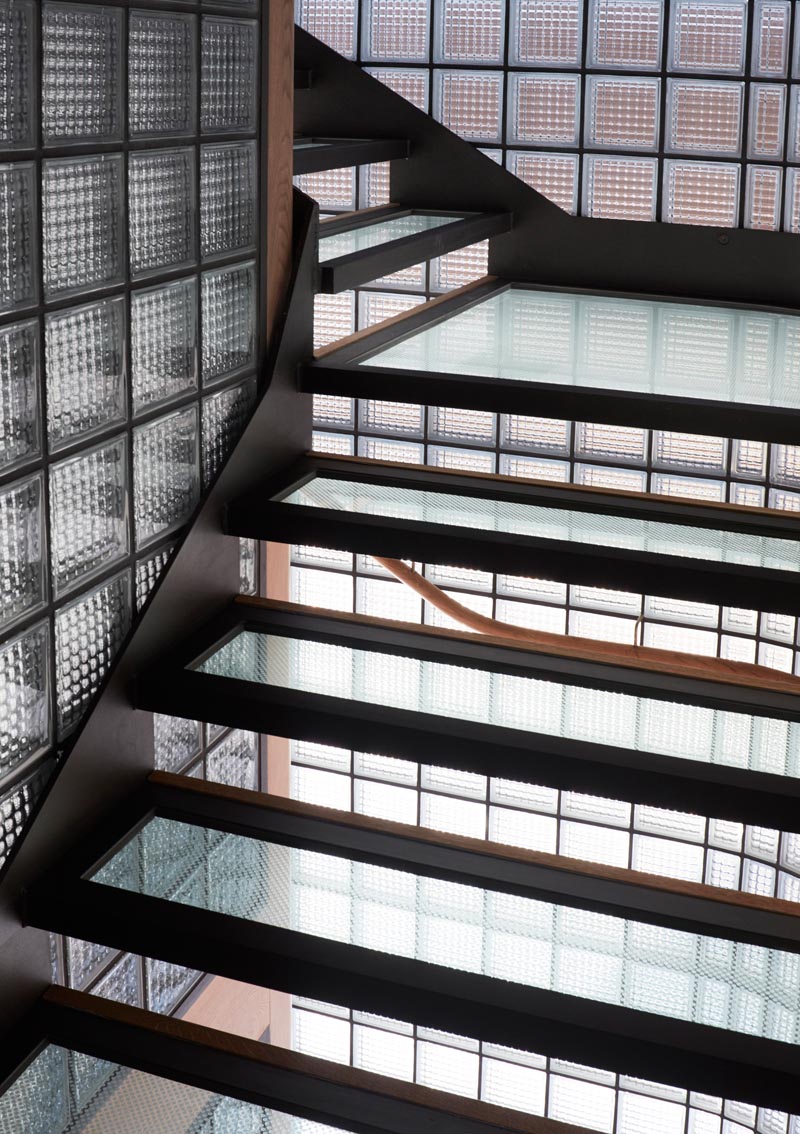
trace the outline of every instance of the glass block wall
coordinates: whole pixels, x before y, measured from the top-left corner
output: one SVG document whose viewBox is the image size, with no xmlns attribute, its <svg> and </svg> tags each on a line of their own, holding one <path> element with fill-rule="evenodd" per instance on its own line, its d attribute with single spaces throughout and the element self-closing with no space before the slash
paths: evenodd
<svg viewBox="0 0 800 1134">
<path fill-rule="evenodd" d="M 0 864 L 4 861 L 48 774 L 54 753 L 68 742 L 206 485 L 213 479 L 255 396 L 259 275 L 257 215 L 259 0 L 183 0 L 176 11 L 161 0 L 127 5 L 0 0 L 0 695 Z"/>
<path fill-rule="evenodd" d="M 787 0 L 395 0 L 296 0 L 297 22 L 465 138 L 491 151 L 491 155 L 566 211 L 596 217 L 800 232 L 800 38 L 797 2 Z"/>
</svg>

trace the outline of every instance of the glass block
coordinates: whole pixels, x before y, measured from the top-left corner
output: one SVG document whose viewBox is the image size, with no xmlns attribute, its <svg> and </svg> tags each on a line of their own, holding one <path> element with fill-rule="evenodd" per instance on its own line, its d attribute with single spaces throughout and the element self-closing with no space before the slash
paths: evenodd
<svg viewBox="0 0 800 1134">
<path fill-rule="evenodd" d="M 642 464 L 646 461 L 648 436 L 646 430 L 630 427 L 611 426 L 595 423 L 576 423 L 575 436 L 575 452 L 582 455 L 605 458 L 624 463 Z"/>
<path fill-rule="evenodd" d="M 560 146 L 577 146 L 579 131 L 580 76 L 574 75 L 536 74 L 512 74 L 508 78 L 508 117 L 507 128 L 509 141 Z"/>
<path fill-rule="evenodd" d="M 114 154 L 81 158 L 45 161 L 42 170 L 44 281 L 46 298 L 51 299 L 74 292 L 122 282 L 125 237 L 122 212 L 124 173 L 122 155 Z"/>
<path fill-rule="evenodd" d="M 236 444 L 249 417 L 256 398 L 256 379 L 252 378 L 245 382 L 205 398 L 202 407 L 202 470 L 204 487 L 212 482 Z"/>
<path fill-rule="evenodd" d="M 486 275 L 488 271 L 488 240 L 449 253 L 430 262 L 430 290 L 435 291 L 445 291 L 461 287 L 466 284 Z"/>
<path fill-rule="evenodd" d="M 301 175 L 293 179 L 295 186 L 318 203 L 321 211 L 331 210 L 352 210 L 356 208 L 356 168 L 352 167 L 322 171 L 318 173 Z"/>
<path fill-rule="evenodd" d="M 737 225 L 739 201 L 740 166 L 731 164 L 717 163 L 686 162 L 666 160 L 664 164 L 664 185 L 663 220 L 674 223 L 723 227 L 733 227 Z"/>
<path fill-rule="evenodd" d="M 355 293 L 351 291 L 330 295 L 316 295 L 314 301 L 314 345 L 315 349 L 352 334 L 355 330 Z"/>
<path fill-rule="evenodd" d="M 181 526 L 189 517 L 199 497 L 199 443 L 197 406 L 190 407 L 134 429 L 133 451 L 134 463 L 134 522 L 137 550 Z"/>
<path fill-rule="evenodd" d="M 93 995 L 100 996 L 124 1004 L 135 1006 L 140 1005 L 141 1001 L 139 966 L 139 959 L 134 955 L 128 954 L 122 956 L 91 989 Z"/>
<path fill-rule="evenodd" d="M 137 562 L 135 575 L 136 591 L 136 607 L 137 611 L 141 610 L 170 560 L 175 545 L 171 545 L 156 552 L 150 556 Z"/>
<path fill-rule="evenodd" d="M 237 373 L 255 365 L 257 345 L 256 334 L 256 296 L 257 290 L 255 264 L 251 262 L 215 271 L 203 273 L 201 292 L 202 314 L 202 378 L 204 385 Z"/>
<path fill-rule="evenodd" d="M 578 188 L 578 156 L 571 154 L 548 153 L 539 151 L 519 151 L 509 150 L 507 154 L 507 166 L 512 173 L 568 213 L 575 214 L 577 210 Z"/>
<path fill-rule="evenodd" d="M 4 864 L 19 836 L 24 832 L 27 822 L 53 771 L 52 763 L 49 761 L 37 769 L 32 775 L 0 797 L 0 868 Z M 33 1110 L 25 1110 L 24 1128 L 27 1134 L 31 1131 L 30 1120 L 32 1114 L 42 1118 L 41 1103 L 41 1094 L 37 1094 L 37 1107 Z M 49 1122 L 53 1116 L 49 1113 L 44 1116 L 43 1125 L 33 1128 L 43 1134 L 49 1134 L 51 1128 Z M 52 1076 L 48 1076 L 49 1089 L 58 1088 L 58 1084 L 53 1082 Z"/>
<path fill-rule="evenodd" d="M 753 83 L 750 87 L 750 105 L 748 135 L 747 156 L 753 158 L 782 159 L 784 149 L 786 88 L 782 85 Z"/>
<path fill-rule="evenodd" d="M 724 474 L 727 466 L 727 441 L 723 438 L 666 431 L 652 431 L 652 462 L 654 467 L 671 468 L 702 469 L 711 473 Z"/>
<path fill-rule="evenodd" d="M 787 71 L 791 12 L 789 0 L 754 0 L 753 47 L 751 69 L 755 78 L 784 77 Z"/>
<path fill-rule="evenodd" d="M 196 223 L 195 150 L 190 148 L 131 153 L 129 157 L 129 253 L 131 274 L 135 277 L 154 272 L 183 267 L 196 260 Z"/>
<path fill-rule="evenodd" d="M 198 386 L 197 279 L 191 278 L 163 286 L 134 292 L 131 297 L 131 354 L 133 411 L 136 415 L 190 391 Z"/>
<path fill-rule="evenodd" d="M 366 68 L 367 72 L 418 108 L 424 112 L 428 113 L 429 77 L 428 72 L 420 69 L 378 68 Z"/>
<path fill-rule="evenodd" d="M 48 446 L 52 453 L 75 441 L 127 418 L 127 400 L 125 361 L 125 303 L 123 298 L 115 298 L 55 313 L 45 318 L 45 342 Z"/>
<path fill-rule="evenodd" d="M 193 133 L 195 128 L 196 78 L 196 18 L 191 15 L 132 10 L 129 17 L 128 50 L 128 127 L 132 138 L 163 135 L 178 136 Z"/>
<path fill-rule="evenodd" d="M 587 155 L 584 160 L 584 177 L 582 211 L 583 215 L 598 218 L 644 221 L 654 221 L 656 217 L 658 163 L 656 159 L 608 156 Z"/>
<path fill-rule="evenodd" d="M 358 6 L 356 0 L 326 0 L 322 3 L 317 0 L 295 0 L 295 21 L 316 38 L 321 40 L 341 55 L 349 59 L 354 59 L 356 52 L 356 29 Z"/>
<path fill-rule="evenodd" d="M 753 165 L 748 165 L 746 180 L 745 211 L 745 227 L 764 230 L 779 230 L 781 223 L 781 195 L 783 172 L 781 168 Z"/>
<path fill-rule="evenodd" d="M 438 70 L 434 72 L 433 91 L 434 117 L 449 129 L 467 140 L 478 142 L 496 142 L 501 141 L 503 100 L 503 74 L 494 72 L 479 72 L 463 70 L 453 71 Z"/>
<path fill-rule="evenodd" d="M 256 125 L 256 95 L 258 79 L 258 25 L 255 21 L 208 16 L 202 18 L 201 43 L 201 83 L 200 116 L 202 132 L 209 133 L 254 130 Z"/>
<path fill-rule="evenodd" d="M 359 295 L 359 327 L 366 327 L 372 326 L 425 302 L 424 296 L 413 296 L 397 294 L 361 291 Z"/>
<path fill-rule="evenodd" d="M 35 222 L 36 213 L 35 166 L 33 162 L 20 162 L 11 164 L 0 164 L 0 247 L 4 251 L 0 271 L 0 313 L 34 303 L 38 296 L 37 269 L 37 246 Z"/>
<path fill-rule="evenodd" d="M 480 64 L 499 64 L 503 62 L 505 22 L 505 3 L 500 0 L 441 0 L 435 6 L 435 38 L 434 61 L 439 63 Z"/>
<path fill-rule="evenodd" d="M 153 714 L 154 757 L 155 767 L 161 770 L 176 772 L 182 769 L 199 753 L 201 745 L 200 722 L 161 714 Z"/>
<path fill-rule="evenodd" d="M 125 571 L 58 610 L 55 616 L 56 686 L 59 738 L 68 735 L 79 721 L 113 660 L 129 628 L 131 616 L 131 593 L 129 572 Z"/>
<path fill-rule="evenodd" d="M 365 59 L 397 62 L 410 61 L 427 61 L 429 54 L 429 25 L 430 15 L 429 0 L 365 0 L 363 7 L 364 32 L 362 38 L 362 54 Z"/>
<path fill-rule="evenodd" d="M 658 71 L 661 65 L 664 5 L 661 0 L 592 0 L 590 8 L 588 42 L 588 65 L 593 67 Z"/>
<path fill-rule="evenodd" d="M 0 628 L 7 626 L 23 615 L 40 607 L 45 602 L 45 534 L 43 520 L 44 501 L 43 475 L 39 473 L 29 478 L 15 482 L 0 492 Z"/>
<path fill-rule="evenodd" d="M 241 594 L 254 595 L 258 593 L 259 547 L 258 541 L 249 539 L 239 539 L 239 590 Z"/>
<path fill-rule="evenodd" d="M 59 597 L 78 583 L 112 565 L 127 554 L 129 545 L 128 530 L 129 499 L 128 494 L 127 439 L 123 437 L 109 445 L 103 446 L 53 465 L 50 472 L 50 532 L 51 576 L 55 596 Z"/>
<path fill-rule="evenodd" d="M 122 85 L 124 42 L 124 13 L 121 7 L 51 3 L 42 5 L 42 133 L 45 144 L 85 141 L 114 141 L 122 138 Z"/>
<path fill-rule="evenodd" d="M 676 71 L 689 71 L 710 74 L 742 74 L 744 69 L 747 0 L 676 0 L 672 9 L 668 69 Z"/>
<path fill-rule="evenodd" d="M 5 471 L 38 455 L 41 449 L 40 408 L 40 381 L 39 330 L 38 321 L 34 319 L 0 328 L 0 470 Z"/>
<path fill-rule="evenodd" d="M 786 195 L 784 217 L 784 229 L 789 232 L 800 233 L 800 170 L 789 168 L 786 174 Z"/>
<path fill-rule="evenodd" d="M 581 38 L 583 18 L 583 6 L 580 0 L 512 0 L 510 21 L 509 58 L 511 64 L 520 66 L 579 67 L 581 60 Z"/>
<path fill-rule="evenodd" d="M 166 1014 L 170 1014 L 191 988 L 201 974 L 195 970 L 185 968 L 181 966 L 151 958 L 145 958 L 145 970 L 147 1005 L 150 1011 Z"/>
<path fill-rule="evenodd" d="M 110 947 L 74 938 L 66 937 L 68 977 L 70 988 L 82 989 L 113 956 L 114 950 Z"/>
<path fill-rule="evenodd" d="M 42 753 L 51 743 L 52 726 L 50 707 L 50 632 L 47 623 L 42 622 L 0 646 L 0 775 L 5 776 L 22 763 Z"/>
<path fill-rule="evenodd" d="M 35 32 L 33 0 L 3 0 L 0 4 L 0 147 L 6 149 L 16 147 L 29 147 L 35 144 L 35 105 L 33 101 L 34 73 L 33 69 Z"/>
<path fill-rule="evenodd" d="M 660 79 L 595 76 L 588 76 L 587 81 L 587 113 L 585 125 L 585 144 L 589 147 L 608 147 L 657 151 L 659 139 Z"/>
<path fill-rule="evenodd" d="M 206 759 L 206 779 L 233 787 L 256 789 L 258 785 L 258 734 L 242 730 L 234 730 L 222 741 L 208 752 Z"/>
<path fill-rule="evenodd" d="M 252 142 L 218 144 L 201 146 L 200 198 L 201 254 L 204 259 L 252 247 L 256 238 L 256 145 Z"/>
<path fill-rule="evenodd" d="M 744 89 L 743 83 L 727 83 L 701 80 L 667 79 L 666 148 L 672 152 L 696 153 L 706 155 L 739 156 L 741 149 L 742 120 Z"/>
<path fill-rule="evenodd" d="M 789 160 L 800 161 L 800 85 L 793 85 L 790 90 L 791 105 L 787 148 Z"/>
<path fill-rule="evenodd" d="M 359 204 L 361 208 L 373 207 L 391 203 L 390 180 L 390 163 L 384 162 L 382 163 L 374 163 L 359 170 L 360 177 Z"/>
</svg>

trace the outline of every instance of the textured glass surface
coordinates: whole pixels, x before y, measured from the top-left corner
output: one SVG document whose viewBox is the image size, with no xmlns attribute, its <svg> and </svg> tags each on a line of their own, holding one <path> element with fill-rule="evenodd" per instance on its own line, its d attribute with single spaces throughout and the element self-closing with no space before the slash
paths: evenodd
<svg viewBox="0 0 800 1134">
<path fill-rule="evenodd" d="M 433 6 L 436 17 L 434 58 L 436 62 L 474 64 L 502 63 L 504 43 L 505 7 L 503 0 L 442 0 Z"/>
<path fill-rule="evenodd" d="M 256 285 L 255 264 L 251 262 L 217 271 L 203 273 L 201 291 L 202 315 L 202 376 L 204 385 L 254 366 L 256 345 Z"/>
<path fill-rule="evenodd" d="M 84 141 L 106 141 L 120 139 L 122 130 L 121 85 L 123 54 L 123 10 L 118 7 L 53 3 L 42 5 L 42 131 L 45 144 Z"/>
<path fill-rule="evenodd" d="M 138 414 L 190 391 L 198 386 L 197 297 L 197 283 L 195 279 L 188 279 L 158 287 L 134 292 L 131 297 L 131 343 L 133 412 Z"/>
<path fill-rule="evenodd" d="M 40 473 L 25 480 L 15 482 L 0 492 L 0 628 L 42 605 L 45 598 L 45 559 L 43 477 Z"/>
<path fill-rule="evenodd" d="M 656 70 L 660 67 L 664 9 L 663 0 L 592 0 L 590 13 L 589 66 L 648 71 Z"/>
<path fill-rule="evenodd" d="M 178 1003 L 188 991 L 201 974 L 197 971 L 151 958 L 145 958 L 145 974 L 147 1001 L 147 1007 L 152 1011 L 167 1014 L 171 1013 Z"/>
<path fill-rule="evenodd" d="M 362 48 L 364 58 L 377 60 L 386 59 L 394 61 L 422 61 L 427 59 L 429 52 L 429 30 L 430 8 L 429 0 L 367 0 L 363 7 L 365 25 Z"/>
<path fill-rule="evenodd" d="M 733 766 L 791 776 L 800 775 L 800 725 L 773 718 L 703 708 L 687 700 L 676 702 L 580 687 L 570 683 L 477 670 L 454 664 L 247 631 L 243 631 L 196 667 L 200 672 L 418 712 L 600 743 L 637 751 L 661 753 L 681 759 Z"/>
<path fill-rule="evenodd" d="M 50 659 L 50 637 L 48 625 L 41 623 L 0 647 L 0 775 L 4 776 L 24 761 L 42 752 L 51 741 L 49 657 Z"/>
<path fill-rule="evenodd" d="M 47 298 L 119 282 L 122 278 L 125 239 L 122 219 L 123 177 L 123 159 L 121 155 L 98 155 L 90 157 L 45 161 L 42 170 L 43 243 L 45 293 Z"/>
<path fill-rule="evenodd" d="M 35 121 L 32 97 L 34 81 L 33 65 L 34 51 L 34 5 L 32 0 L 1 0 L 0 5 L 0 147 L 33 146 Z"/>
<path fill-rule="evenodd" d="M 473 375 L 682 397 L 800 408 L 800 386 L 798 382 L 800 318 L 741 310 L 601 297 L 587 297 L 510 289 L 372 356 L 363 364 L 444 373 L 467 373 Z M 757 360 L 739 348 L 739 341 L 755 334 L 783 347 L 779 351 L 768 350 Z"/>
<path fill-rule="evenodd" d="M 508 137 L 510 141 L 559 146 L 563 145 L 574 146 L 578 144 L 579 124 L 580 76 L 552 74 L 513 74 L 509 75 Z"/>
<path fill-rule="evenodd" d="M 119 888 L 382 952 L 587 999 L 793 1043 L 800 1043 L 797 977 L 800 961 L 795 954 L 641 923 L 633 919 L 600 914 L 361 862 L 357 858 L 296 849 L 232 834 L 224 834 L 156 817 L 95 875 L 93 880 Z"/>
<path fill-rule="evenodd" d="M 40 392 L 41 372 L 39 350 L 39 328 L 36 319 L 0 328 L 0 470 L 4 471 L 37 455 L 41 447 L 40 408 Z"/>
<path fill-rule="evenodd" d="M 136 609 L 140 611 L 168 563 L 174 546 L 170 545 L 137 562 L 135 575 L 136 591 Z"/>
<path fill-rule="evenodd" d="M 257 52 L 258 25 L 254 21 L 205 16 L 202 21 L 201 74 L 201 127 L 204 132 L 218 132 L 252 130 L 256 124 Z"/>
<path fill-rule="evenodd" d="M 669 69 L 727 74 L 741 74 L 744 68 L 745 41 L 747 10 L 746 0 L 676 0 L 673 10 L 669 52 Z"/>
<path fill-rule="evenodd" d="M 745 86 L 741 83 L 720 83 L 701 80 L 667 79 L 667 149 L 672 152 L 739 157 L 741 147 L 742 114 Z"/>
<path fill-rule="evenodd" d="M 179 771 L 200 751 L 201 740 L 199 722 L 187 719 L 160 714 L 153 714 L 154 759 L 156 768 L 168 771 Z"/>
<path fill-rule="evenodd" d="M 122 956 L 117 962 L 112 965 L 92 989 L 93 994 L 121 1003 L 136 1006 L 141 1006 L 141 995 L 138 957 L 128 954 Z"/>
<path fill-rule="evenodd" d="M 433 84 L 433 115 L 445 126 L 462 137 L 475 142 L 495 142 L 500 140 L 502 129 L 503 99 L 503 72 L 485 72 L 458 70 L 435 70 Z"/>
<path fill-rule="evenodd" d="M 5 862 L 14 844 L 22 832 L 53 770 L 51 761 L 40 766 L 26 779 L 0 796 L 0 866 Z M 32 1129 L 29 1123 L 21 1128 L 28 1134 Z M 50 1134 L 50 1129 L 46 1126 L 41 1129 L 41 1134 Z"/>
<path fill-rule="evenodd" d="M 206 486 L 213 480 L 235 445 L 248 418 L 256 397 L 256 382 L 254 378 L 234 387 L 228 388 L 204 399 L 202 409 L 202 456 L 203 482 Z"/>
<path fill-rule="evenodd" d="M 132 153 L 129 158 L 129 247 L 130 269 L 133 276 L 182 267 L 195 261 L 196 255 L 195 151 L 191 148 Z"/>
<path fill-rule="evenodd" d="M 109 961 L 115 951 L 110 947 L 74 938 L 66 937 L 67 974 L 70 987 L 81 989 L 94 977 L 102 966 Z"/>
<path fill-rule="evenodd" d="M 45 340 L 48 444 L 51 451 L 56 451 L 78 439 L 125 419 L 127 415 L 125 368 L 125 304 L 123 298 L 115 298 L 49 315 L 45 320 Z"/>
<path fill-rule="evenodd" d="M 200 193 L 201 250 L 203 258 L 221 255 L 252 247 L 256 237 L 256 145 L 251 142 L 201 146 Z"/>
<path fill-rule="evenodd" d="M 128 40 L 128 115 L 130 136 L 184 135 L 193 132 L 195 124 L 195 90 L 196 86 L 195 57 L 196 17 L 192 16 L 152 11 L 131 11 Z"/>
<path fill-rule="evenodd" d="M 378 222 L 326 237 L 324 224 L 320 229 L 319 254 L 320 262 L 366 250 L 388 242 L 435 229 L 460 218 L 455 217 L 412 214 L 413 215 Z"/>
<path fill-rule="evenodd" d="M 357 12 L 358 7 L 357 0 L 331 0 L 321 7 L 312 0 L 295 0 L 295 18 L 310 34 L 326 43 L 336 51 L 347 58 L 354 58 L 355 52 Z"/>
<path fill-rule="evenodd" d="M 581 35 L 583 8 L 581 0 L 513 0 L 511 17 L 510 62 L 519 65 L 542 65 L 552 67 L 577 67 L 581 62 Z"/>
<path fill-rule="evenodd" d="M 258 545 L 257 540 L 245 539 L 239 539 L 239 590 L 241 594 L 255 595 L 258 590 L 258 572 L 259 568 Z"/>
<path fill-rule="evenodd" d="M 659 137 L 659 114 L 660 80 L 648 78 L 591 76 L 587 80 L 588 112 L 585 125 L 585 142 L 588 147 L 609 147 L 653 151 L 657 149 Z"/>
<path fill-rule="evenodd" d="M 59 597 L 85 579 L 112 565 L 127 554 L 129 545 L 128 532 L 129 498 L 128 492 L 127 439 L 123 437 L 108 445 L 96 448 L 52 466 L 50 472 L 50 509 L 51 573 L 55 596 Z"/>
<path fill-rule="evenodd" d="M 657 185 L 658 169 L 656 161 L 652 159 L 611 155 L 586 155 L 584 159 L 584 179 L 583 214 L 596 218 L 654 221 L 656 217 Z"/>
<path fill-rule="evenodd" d="M 667 222 L 707 226 L 733 227 L 737 223 L 740 189 L 740 166 L 718 162 L 710 162 L 667 160 L 664 164 L 664 201 L 662 207 L 662 219 Z"/>
<path fill-rule="evenodd" d="M 258 734 L 243 730 L 235 730 L 208 752 L 206 759 L 206 779 L 239 788 L 255 789 L 258 785 Z"/>
<path fill-rule="evenodd" d="M 134 512 L 136 545 L 138 549 L 183 524 L 188 518 L 197 501 L 199 492 L 199 444 L 197 406 L 192 406 L 137 428 L 134 432 Z"/>
<path fill-rule="evenodd" d="M 38 292 L 37 281 L 35 212 L 35 167 L 33 162 L 19 162 L 0 165 L 0 313 L 35 302 Z"/>
</svg>

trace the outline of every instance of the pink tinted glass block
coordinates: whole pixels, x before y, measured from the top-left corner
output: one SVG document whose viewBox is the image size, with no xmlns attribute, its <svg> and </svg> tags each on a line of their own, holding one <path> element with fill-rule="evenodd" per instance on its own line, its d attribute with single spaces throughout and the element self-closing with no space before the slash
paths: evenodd
<svg viewBox="0 0 800 1134">
<path fill-rule="evenodd" d="M 750 165 L 747 171 L 747 183 L 745 221 L 745 227 L 764 230 L 777 230 L 780 226 L 780 207 L 782 172 L 780 168 Z"/>
<path fill-rule="evenodd" d="M 470 64 L 481 63 L 502 63 L 504 49 L 505 5 L 501 0 L 439 0 L 435 9 L 437 17 L 437 37 L 436 60 L 440 62 Z"/>
<path fill-rule="evenodd" d="M 679 0 L 674 6 L 669 69 L 705 73 L 741 74 L 744 66 L 746 11 L 746 0 Z"/>
<path fill-rule="evenodd" d="M 599 67 L 632 68 L 639 70 L 654 70 L 660 67 L 661 60 L 663 5 L 662 0 L 594 0 L 591 11 L 591 26 L 589 34 L 589 51 L 590 65 Z"/>
<path fill-rule="evenodd" d="M 588 79 L 589 91 L 589 102 L 586 126 L 586 144 L 591 146 L 618 147 L 653 150 L 658 146 L 660 80 L 656 79 L 609 77 L 592 77 Z"/>
<path fill-rule="evenodd" d="M 742 110 L 744 89 L 742 83 L 720 83 L 697 80 L 668 80 L 667 147 L 670 151 L 713 155 L 738 156 L 741 149 Z"/>
<path fill-rule="evenodd" d="M 369 0 L 366 5 L 364 42 L 362 51 L 365 58 L 378 60 L 382 59 L 395 61 L 428 59 L 429 50 L 429 6 L 427 0 Z"/>
<path fill-rule="evenodd" d="M 575 146 L 578 140 L 580 77 L 574 76 L 524 74 L 511 76 L 509 84 L 509 136 L 513 141 Z"/>
<path fill-rule="evenodd" d="M 578 0 L 515 0 L 512 9 L 512 24 L 509 48 L 512 64 L 531 64 L 555 67 L 577 67 L 581 60 L 582 3 Z"/>
<path fill-rule="evenodd" d="M 300 0 L 296 7 L 296 20 L 308 32 L 325 43 L 340 54 L 351 59 L 355 57 L 357 7 L 356 0 Z"/>
<path fill-rule="evenodd" d="M 428 109 L 428 93 L 429 87 L 427 70 L 417 70 L 382 68 L 370 68 L 367 72 L 425 113 Z"/>
<path fill-rule="evenodd" d="M 440 71 L 435 74 L 434 87 L 435 116 L 449 129 L 469 140 L 485 142 L 498 141 L 501 135 L 503 74 L 491 72 Z"/>
<path fill-rule="evenodd" d="M 664 166 L 665 187 L 663 211 L 663 219 L 673 223 L 730 227 L 737 224 L 739 197 L 739 166 L 721 163 L 667 161 Z"/>
<path fill-rule="evenodd" d="M 656 204 L 657 160 L 599 155 L 586 157 L 583 215 L 599 218 L 650 221 L 655 219 Z"/>
<path fill-rule="evenodd" d="M 752 69 L 755 76 L 762 77 L 782 77 L 786 74 L 790 33 L 790 3 L 786 0 L 756 0 L 754 14 Z"/>
<path fill-rule="evenodd" d="M 508 154 L 509 168 L 515 175 L 565 211 L 574 214 L 577 206 L 578 157 L 572 154 L 559 154 L 530 151 L 513 151 Z"/>
<path fill-rule="evenodd" d="M 779 159 L 783 156 L 785 115 L 785 87 L 781 85 L 754 84 L 750 88 L 750 120 L 748 140 L 748 157 Z"/>
<path fill-rule="evenodd" d="M 785 203 L 784 226 L 785 230 L 794 233 L 800 233 L 800 170 L 790 168 L 787 172 L 786 199 Z"/>
</svg>

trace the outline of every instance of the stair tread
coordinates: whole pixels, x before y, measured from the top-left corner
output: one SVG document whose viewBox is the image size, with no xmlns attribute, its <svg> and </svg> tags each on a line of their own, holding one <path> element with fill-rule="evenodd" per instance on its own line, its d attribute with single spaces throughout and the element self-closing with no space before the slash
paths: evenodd
<svg viewBox="0 0 800 1134">
<path fill-rule="evenodd" d="M 299 175 L 346 167 L 407 158 L 411 148 L 409 140 L 342 137 L 295 137 L 293 148 L 294 174 Z"/>
</svg>

